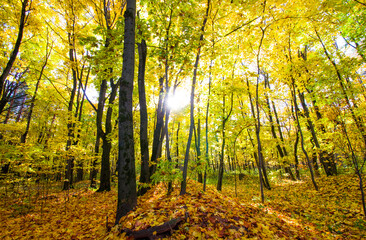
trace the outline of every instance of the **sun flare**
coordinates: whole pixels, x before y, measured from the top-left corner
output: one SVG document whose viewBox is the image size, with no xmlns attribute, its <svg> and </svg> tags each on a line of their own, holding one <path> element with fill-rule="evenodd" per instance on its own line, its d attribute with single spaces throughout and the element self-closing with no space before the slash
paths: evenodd
<svg viewBox="0 0 366 240">
<path fill-rule="evenodd" d="M 186 107 L 189 103 L 189 93 L 185 90 L 180 89 L 180 90 L 177 89 L 174 94 L 170 94 L 168 98 L 168 106 L 171 111 L 176 112 L 181 110 Z"/>
</svg>

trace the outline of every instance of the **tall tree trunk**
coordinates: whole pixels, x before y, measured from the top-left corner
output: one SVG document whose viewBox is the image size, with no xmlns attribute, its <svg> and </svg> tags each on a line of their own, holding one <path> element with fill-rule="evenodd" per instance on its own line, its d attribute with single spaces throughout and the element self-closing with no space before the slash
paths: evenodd
<svg viewBox="0 0 366 240">
<path fill-rule="evenodd" d="M 330 163 L 325 162 L 324 160 L 323 153 L 324 155 L 324 150 L 321 149 L 320 145 L 315 129 L 314 125 L 310 117 L 310 112 L 305 101 L 304 93 L 301 93 L 299 90 L 298 92 L 300 101 L 304 111 L 304 115 L 305 115 L 307 121 L 307 125 L 312 135 L 313 141 L 318 151 L 319 160 L 322 165 L 327 176 L 333 175 L 332 167 L 331 167 Z"/>
<path fill-rule="evenodd" d="M 122 75 L 120 79 L 119 104 L 119 144 L 118 167 L 118 194 L 116 220 L 115 224 L 119 223 L 120 219 L 136 206 L 137 202 L 135 165 L 134 148 L 133 123 L 133 111 L 132 111 L 134 71 L 135 61 L 135 26 L 136 4 L 136 0 L 127 0 L 127 7 L 124 14 L 125 20 L 123 59 L 123 64 Z"/>
<path fill-rule="evenodd" d="M 107 112 L 106 120 L 105 125 L 105 132 L 103 131 L 102 124 L 106 97 L 106 93 L 108 88 L 107 83 L 107 77 L 104 75 L 100 86 L 98 104 L 97 110 L 93 107 L 97 113 L 96 123 L 97 129 L 97 133 L 95 145 L 95 157 L 92 163 L 92 168 L 90 178 L 90 183 L 91 187 L 96 187 L 94 179 L 96 178 L 97 172 L 96 166 L 99 156 L 100 140 L 102 139 L 103 143 L 102 150 L 101 169 L 100 178 L 100 187 L 98 191 L 110 191 L 110 153 L 112 146 L 107 137 L 112 131 L 112 109 L 109 105 Z M 112 52 L 115 50 L 111 47 L 112 37 L 111 32 L 111 28 L 112 24 L 110 18 L 110 5 L 109 1 L 103 0 L 103 12 L 105 23 L 106 33 L 106 37 L 104 47 L 107 52 Z M 111 91 L 109 101 L 110 106 L 114 101 L 117 93 L 119 83 L 115 84 L 112 76 L 110 76 L 110 81 Z M 113 73 L 113 67 L 109 67 L 104 70 L 107 76 Z"/>
<path fill-rule="evenodd" d="M 166 47 L 165 48 L 165 85 L 166 93 L 164 101 L 165 117 L 165 128 L 164 128 L 166 144 L 165 143 L 166 157 L 171 167 L 171 165 L 172 161 L 170 152 L 169 131 L 169 123 L 170 109 L 168 106 L 168 95 L 170 91 L 169 76 L 169 61 L 168 63 L 169 56 L 169 52 L 168 48 L 169 44 L 169 34 L 172 21 L 172 17 L 173 9 L 171 8 L 168 27 L 167 26 L 166 33 L 167 31 L 165 42 Z M 168 183 L 168 195 L 173 191 L 172 184 L 171 180 Z"/>
<path fill-rule="evenodd" d="M 198 177 L 198 181 L 199 183 L 203 183 L 203 177 L 201 168 L 202 164 L 201 153 L 201 133 L 200 114 L 200 110 L 198 107 L 198 115 L 197 130 L 195 126 L 194 128 L 195 146 L 196 147 L 197 159 L 198 173 L 197 171 Z"/>
<path fill-rule="evenodd" d="M 144 195 L 148 189 L 144 184 L 150 183 L 149 159 L 149 153 L 148 130 L 148 118 L 146 101 L 145 84 L 145 71 L 147 52 L 147 48 L 146 43 L 144 39 L 142 39 L 141 43 L 138 43 L 139 62 L 138 73 L 138 88 L 139 94 L 140 116 L 140 138 L 141 160 L 141 164 L 140 183 L 143 184 L 139 189 L 138 195 Z"/>
<path fill-rule="evenodd" d="M 107 80 L 103 79 L 100 86 L 98 102 L 96 117 L 96 125 L 97 129 L 95 146 L 94 147 L 94 151 L 95 157 L 93 161 L 92 162 L 92 167 L 90 175 L 90 187 L 95 188 L 96 188 L 95 177 L 96 179 L 97 172 L 96 165 L 99 158 L 100 142 L 101 138 L 103 134 L 102 122 L 104 109 L 106 92 L 107 90 Z"/>
<path fill-rule="evenodd" d="M 190 104 L 190 123 L 189 134 L 186 149 L 184 161 L 183 172 L 183 179 L 181 183 L 181 188 L 180 195 L 184 195 L 186 193 L 187 177 L 188 167 L 189 155 L 192 137 L 193 133 L 194 121 L 194 95 L 196 83 L 197 72 L 200 56 L 201 50 L 203 43 L 205 28 L 208 19 L 210 7 L 211 0 L 207 1 L 206 15 L 205 15 L 201 29 L 201 34 L 199 40 L 198 51 L 196 55 L 196 60 L 195 60 L 193 76 L 191 89 Z"/>
<path fill-rule="evenodd" d="M 265 182 L 264 176 L 263 169 L 259 161 L 258 155 L 255 151 L 253 154 L 253 155 L 257 165 L 260 179 L 261 197 L 262 199 L 262 195 L 264 200 L 263 185 L 266 185 L 266 180 Z M 247 89 L 248 93 L 250 102 L 251 112 L 254 119 L 256 119 L 256 113 L 255 113 L 253 101 L 249 86 L 249 82 L 248 78 L 246 79 Z M 255 145 L 248 129 L 248 134 L 250 138 L 253 148 L 255 148 Z M 255 124 L 255 130 L 257 133 L 257 124 Z M 269 189 L 269 186 L 265 186 L 268 187 Z M 257 149 L 258 151 L 258 146 Z"/>
<path fill-rule="evenodd" d="M 225 103 L 226 97 L 224 93 L 223 98 L 223 113 L 222 132 L 222 143 L 221 147 L 220 160 L 219 173 L 218 177 L 217 190 L 220 191 L 222 190 L 222 185 L 224 169 L 224 163 L 225 149 L 226 131 L 225 127 L 227 122 L 229 119 L 232 112 L 233 106 L 233 92 L 231 95 L 231 104 L 229 113 L 225 117 Z"/>
<path fill-rule="evenodd" d="M 274 140 L 277 144 L 276 145 L 277 150 L 282 160 L 285 157 L 287 157 L 287 152 L 285 148 L 282 133 L 280 126 L 279 120 L 275 108 L 274 102 L 272 100 L 273 109 L 276 120 L 278 125 L 278 129 L 280 134 L 280 139 L 283 146 L 281 148 L 281 146 L 277 140 L 277 135 L 275 129 L 271 108 L 269 97 L 267 92 L 265 92 L 265 96 L 268 110 L 268 113 L 270 124 L 272 136 Z M 285 171 L 289 176 L 290 180 L 295 180 L 295 178 L 288 163 L 286 159 L 283 164 L 285 165 L 284 167 Z M 271 89 L 270 88 L 269 81 L 268 76 L 269 75 L 265 74 L 265 79 L 264 84 L 265 82 L 265 88 Z"/>
<path fill-rule="evenodd" d="M 296 118 L 298 130 L 300 135 L 301 143 L 301 147 L 304 154 L 307 160 L 307 162 L 311 176 L 311 179 L 315 189 L 318 190 L 318 187 L 315 181 L 314 173 L 313 171 L 313 167 L 306 150 L 304 144 L 304 139 L 299 119 L 298 109 L 296 97 L 296 92 L 294 80 L 293 79 L 292 86 L 293 91 L 292 92 Z"/>
<path fill-rule="evenodd" d="M 114 103 L 117 93 L 119 83 L 117 81 L 116 85 L 111 78 L 110 82 L 111 88 L 112 90 L 109 97 L 109 102 L 106 116 L 105 125 L 105 131 L 102 135 L 103 144 L 102 149 L 103 149 L 102 156 L 101 165 L 100 182 L 100 186 L 98 190 L 98 192 L 106 191 L 110 191 L 111 190 L 110 183 L 111 169 L 110 171 L 110 154 L 112 147 L 111 140 L 109 137 L 112 132 L 112 116 L 113 110 L 112 106 Z"/>
<path fill-rule="evenodd" d="M 330 170 L 332 173 L 332 175 L 337 175 L 337 167 L 335 162 L 334 155 L 331 154 L 333 153 L 328 153 L 327 151 L 323 150 L 322 153 L 323 161 L 328 165 Z M 317 119 L 319 122 L 322 118 L 322 114 L 320 112 L 319 108 L 315 99 L 313 98 L 312 97 L 313 108 L 316 114 Z M 320 123 L 320 127 L 319 127 L 323 134 L 327 133 L 326 132 L 326 129 L 324 125 L 325 124 Z M 307 88 L 307 92 L 310 94 L 313 92 L 308 89 Z"/>
<path fill-rule="evenodd" d="M 212 76 L 212 72 L 213 60 L 211 60 L 209 68 L 209 87 L 208 92 L 206 109 L 205 126 L 205 141 L 206 145 L 205 150 L 205 154 L 206 164 L 204 173 L 203 186 L 203 191 L 207 190 L 206 189 L 207 171 L 207 164 L 208 166 L 210 162 L 209 155 L 209 149 L 208 130 L 208 126 L 209 112 L 210 100 L 211 90 Z"/>
<path fill-rule="evenodd" d="M 7 111 L 6 118 L 5 116 L 4 124 L 7 124 L 10 118 L 11 111 L 13 107 L 15 102 L 15 98 L 13 97 L 10 102 L 9 107 Z M 17 93 L 17 90 L 15 90 L 13 94 L 14 94 L 15 97 Z M 0 136 L 0 140 L 2 138 L 1 134 Z"/>
<path fill-rule="evenodd" d="M 259 168 L 263 169 L 263 174 L 265 181 L 269 188 L 270 189 L 265 167 L 265 164 L 262 151 L 260 135 L 261 125 L 260 119 L 259 102 L 259 80 L 261 72 L 260 69 L 260 55 L 264 37 L 265 35 L 265 27 L 264 29 L 261 27 L 262 34 L 259 45 L 257 55 L 257 74 L 258 74 L 256 82 L 256 98 L 255 96 L 256 104 L 256 129 L 257 147 Z M 261 200 L 263 204 L 264 203 L 264 199 L 263 184 L 264 183 L 260 182 Z M 262 171 L 259 172 L 260 181 L 262 181 Z"/>
<path fill-rule="evenodd" d="M 83 109 L 84 103 L 86 96 L 86 90 L 88 83 L 89 78 L 91 69 L 91 68 L 89 65 L 88 71 L 85 82 L 85 85 L 83 89 L 82 84 L 82 73 L 79 79 L 79 89 L 80 87 L 83 91 L 82 97 L 80 103 L 80 108 L 78 118 L 78 122 L 81 123 L 83 114 Z M 84 167 L 84 162 L 82 158 L 77 165 L 77 171 L 76 182 L 82 181 L 84 177 L 84 170 L 83 165 Z M 81 128 L 78 128 L 77 140 L 78 139 L 80 139 Z M 82 72 L 83 74 L 83 70 L 84 70 L 83 68 Z"/>
<path fill-rule="evenodd" d="M 295 127 L 296 129 L 296 136 L 294 144 L 294 156 L 295 168 L 296 176 L 297 180 L 300 180 L 299 164 L 298 156 L 297 151 L 298 151 L 299 135 L 299 130 L 297 126 Z M 297 121 L 296 118 L 294 111 L 294 106 L 292 106 L 291 110 L 293 119 L 295 122 Z"/>
<path fill-rule="evenodd" d="M 72 74 L 73 84 L 70 97 L 68 108 L 68 121 L 67 125 L 68 135 L 66 146 L 67 158 L 67 162 L 63 190 L 67 190 L 73 187 L 73 178 L 74 160 L 74 156 L 70 155 L 69 152 L 71 145 L 73 145 L 75 141 L 75 126 L 73 116 L 73 107 L 76 94 L 77 86 L 77 76 L 76 67 L 77 66 L 72 66 Z M 68 33 L 68 39 L 70 48 L 69 51 L 69 59 L 72 64 L 73 65 L 76 63 L 74 56 L 75 52 L 75 47 L 74 42 L 75 40 L 73 34 Z M 74 21 L 72 27 L 72 32 L 74 29 Z"/>
<path fill-rule="evenodd" d="M 159 155 L 159 150 L 162 144 L 164 136 L 164 134 L 162 134 L 164 125 L 164 109 L 163 105 L 164 97 L 164 88 L 163 86 L 164 82 L 164 78 L 160 78 L 159 81 L 159 88 L 160 90 L 159 95 L 158 106 L 156 112 L 156 124 L 153 136 L 152 153 L 150 162 L 151 166 L 149 167 L 150 177 L 155 173 L 157 165 L 157 160 L 160 154 Z M 151 179 L 149 179 L 150 183 Z"/>
</svg>

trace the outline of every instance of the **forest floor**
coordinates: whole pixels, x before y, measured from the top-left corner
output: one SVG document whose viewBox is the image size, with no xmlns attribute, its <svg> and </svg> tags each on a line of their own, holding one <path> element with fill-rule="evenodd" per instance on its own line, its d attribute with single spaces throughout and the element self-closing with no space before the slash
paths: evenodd
<svg viewBox="0 0 366 240">
<path fill-rule="evenodd" d="M 321 177 L 316 179 L 320 190 L 315 191 L 310 181 L 299 181 L 293 182 L 285 180 L 278 184 L 272 183 L 272 190 L 265 190 L 265 203 L 261 204 L 259 196 L 258 179 L 251 176 L 245 176 L 243 180 L 236 180 L 237 188 L 235 192 L 235 177 L 227 176 L 222 193 L 215 190 L 213 186 L 208 185 L 206 192 L 202 192 L 202 185 L 192 180 L 188 182 L 187 194 L 179 197 L 179 186 L 175 186 L 174 191 L 168 196 L 165 184 L 159 184 L 139 199 L 136 209 L 121 219 L 121 224 L 113 227 L 115 215 L 117 195 L 115 190 L 105 193 L 97 193 L 84 187 L 66 192 L 55 191 L 48 193 L 43 192 L 38 196 L 37 201 L 8 193 L 7 196 L 1 195 L 0 218 L 0 239 L 132 239 L 131 234 L 136 236 L 144 234 L 153 238 L 182 239 L 366 239 L 366 223 L 362 212 L 360 192 L 358 186 L 358 181 L 356 177 L 350 174 L 333 177 Z M 160 230 L 166 231 L 166 225 L 161 225 L 168 222 L 177 225 L 172 231 L 172 235 L 160 234 Z M 153 231 L 140 231 L 147 228 Z M 156 229 L 152 226 L 161 226 Z"/>
</svg>

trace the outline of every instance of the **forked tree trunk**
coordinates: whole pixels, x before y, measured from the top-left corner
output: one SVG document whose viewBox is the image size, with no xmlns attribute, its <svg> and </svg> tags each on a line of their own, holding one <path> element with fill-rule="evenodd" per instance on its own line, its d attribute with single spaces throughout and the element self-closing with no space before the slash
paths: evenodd
<svg viewBox="0 0 366 240">
<path fill-rule="evenodd" d="M 112 147 L 111 139 L 109 137 L 112 132 L 112 116 L 113 110 L 112 106 L 114 103 L 117 93 L 119 83 L 114 83 L 112 78 L 110 81 L 111 89 L 112 89 L 110 95 L 109 100 L 109 104 L 106 115 L 105 124 L 105 131 L 102 135 L 103 144 L 102 149 L 103 149 L 102 156 L 101 165 L 100 182 L 100 186 L 98 190 L 98 192 L 105 191 L 110 191 L 111 189 L 111 181 L 110 176 L 111 178 L 110 161 L 110 154 Z"/>
<path fill-rule="evenodd" d="M 296 94 L 295 84 L 293 81 L 292 86 L 292 92 L 294 105 L 295 109 L 295 113 L 297 124 L 298 130 L 300 135 L 301 143 L 301 147 L 304 154 L 307 160 L 307 162 L 311 176 L 311 179 L 315 189 L 318 191 L 318 187 L 315 181 L 314 173 L 312 164 L 310 160 L 304 145 L 304 139 L 299 119 L 298 109 L 297 105 Z"/>
<path fill-rule="evenodd" d="M 255 112 L 253 101 L 249 86 L 249 81 L 250 80 L 246 79 L 247 89 L 249 97 L 251 110 L 253 118 L 257 121 L 255 125 L 255 129 L 257 140 L 257 153 L 254 153 L 255 160 L 257 164 L 259 174 L 260 182 L 261 194 L 261 198 L 264 199 L 263 186 L 267 188 L 268 189 L 270 189 L 270 187 L 265 169 L 263 163 L 262 165 L 263 156 L 261 152 L 261 147 L 259 143 L 260 143 L 260 139 L 258 139 L 258 123 L 257 116 Z M 255 145 L 254 142 L 251 137 L 249 131 L 248 132 L 254 149 Z"/>
</svg>

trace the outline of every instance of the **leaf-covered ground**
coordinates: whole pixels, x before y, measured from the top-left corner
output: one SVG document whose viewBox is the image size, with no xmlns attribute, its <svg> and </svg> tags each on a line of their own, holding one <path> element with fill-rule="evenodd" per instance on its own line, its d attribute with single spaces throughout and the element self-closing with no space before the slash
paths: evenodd
<svg viewBox="0 0 366 240">
<path fill-rule="evenodd" d="M 98 193 L 88 190 L 76 190 L 68 193 L 62 192 L 50 194 L 46 199 L 39 199 L 27 210 L 27 214 L 20 214 L 18 209 L 25 206 L 24 199 L 22 203 L 15 199 L 2 201 L 0 212 L 0 239 L 128 239 L 125 233 L 121 233 L 121 228 L 136 231 L 160 225 L 172 219 L 183 218 L 182 222 L 172 231 L 172 235 L 162 236 L 168 239 L 344 239 L 366 239 L 366 224 L 363 218 L 357 179 L 349 174 L 328 178 L 324 177 L 317 179 L 320 188 L 319 192 L 314 191 L 310 182 L 285 182 L 281 184 L 274 185 L 272 191 L 266 191 L 266 202 L 263 206 L 259 201 L 257 178 L 247 177 L 237 183 L 237 199 L 235 195 L 234 178 L 229 177 L 222 193 L 217 192 L 214 188 L 209 186 L 206 192 L 202 193 L 202 185 L 194 181 L 189 181 L 187 195 L 179 196 L 178 185 L 169 197 L 166 193 L 166 186 L 161 184 L 152 189 L 145 195 L 138 200 L 138 205 L 135 210 L 123 218 L 120 225 L 107 232 L 114 222 L 116 203 L 116 192 Z M 108 227 L 105 225 L 108 216 Z"/>
<path fill-rule="evenodd" d="M 104 193 L 97 193 L 87 189 L 81 190 L 70 190 L 70 192 L 65 192 L 53 193 L 42 199 L 38 199 L 36 203 L 28 204 L 26 199 L 19 200 L 19 199 L 6 200 L 6 202 L 2 202 L 0 210 L 0 239 L 101 239 L 106 233 L 106 217 L 108 216 L 110 222 L 114 221 L 117 196 L 115 191 Z"/>
<path fill-rule="evenodd" d="M 366 239 L 366 219 L 364 218 L 361 201 L 361 196 L 358 178 L 354 175 L 343 175 L 327 177 L 323 176 L 316 179 L 319 191 L 315 190 L 310 180 L 306 181 L 284 181 L 280 184 L 272 185 L 273 189 L 269 191 L 265 191 L 266 201 L 264 209 L 270 212 L 281 215 L 283 219 L 295 220 L 301 224 L 310 224 L 317 230 L 324 232 L 333 239 Z M 258 181 L 257 179 L 247 178 L 243 180 L 249 184 L 240 183 L 235 195 L 235 184 L 227 184 L 225 188 L 222 193 L 235 196 L 245 202 L 259 202 L 259 189 L 253 184 L 249 182 Z M 365 190 L 366 185 L 362 186 Z"/>
</svg>

